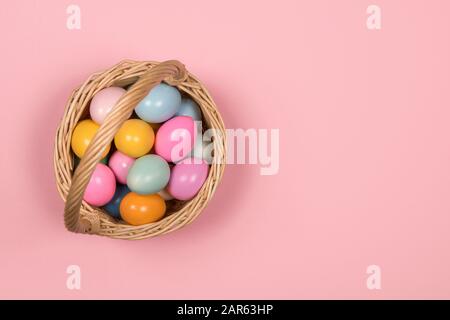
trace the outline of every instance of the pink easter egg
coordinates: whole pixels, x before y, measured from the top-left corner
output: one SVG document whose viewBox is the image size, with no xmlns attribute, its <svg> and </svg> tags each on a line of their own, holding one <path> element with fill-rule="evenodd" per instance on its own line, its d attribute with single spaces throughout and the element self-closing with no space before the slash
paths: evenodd
<svg viewBox="0 0 450 320">
<path fill-rule="evenodd" d="M 204 160 L 198 159 L 188 158 L 176 164 L 172 169 L 170 179 L 166 190 L 176 199 L 181 200 L 190 200 L 196 195 L 204 183 L 208 175 L 209 166 Z"/>
<path fill-rule="evenodd" d="M 90 115 L 93 121 L 101 125 L 104 121 L 106 117 L 111 111 L 121 97 L 126 91 L 126 90 L 120 87 L 109 87 L 99 91 L 92 99 L 90 106 Z"/>
<path fill-rule="evenodd" d="M 135 159 L 129 156 L 124 154 L 119 151 L 115 151 L 111 156 L 108 164 L 111 169 L 113 172 L 118 182 L 122 184 L 126 184 L 126 180 L 128 173 L 129 170 L 135 161 Z"/>
<path fill-rule="evenodd" d="M 155 142 L 155 152 L 169 162 L 176 162 L 187 157 L 193 148 L 195 137 L 195 124 L 192 118 L 187 116 L 178 116 L 169 120 L 162 125 L 157 132 Z"/>
<path fill-rule="evenodd" d="M 110 168 L 102 163 L 98 163 L 91 177 L 87 187 L 85 191 L 83 199 L 89 204 L 95 206 L 102 206 L 106 204 L 113 198 L 115 191 L 116 187 L 116 183 L 114 174 Z"/>
</svg>

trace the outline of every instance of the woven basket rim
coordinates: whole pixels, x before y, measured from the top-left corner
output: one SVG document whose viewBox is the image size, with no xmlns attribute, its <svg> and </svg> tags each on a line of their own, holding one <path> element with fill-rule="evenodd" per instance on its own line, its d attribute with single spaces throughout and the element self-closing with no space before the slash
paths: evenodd
<svg viewBox="0 0 450 320">
<path fill-rule="evenodd" d="M 106 70 L 93 73 L 86 81 L 73 91 L 67 102 L 62 119 L 58 126 L 55 139 L 54 154 L 54 169 L 57 188 L 60 195 L 66 203 L 65 222 L 68 229 L 75 232 L 96 234 L 113 238 L 134 240 L 152 237 L 174 231 L 190 223 L 200 214 L 212 197 L 224 173 L 226 154 L 226 141 L 225 126 L 216 105 L 205 86 L 178 61 L 169 61 L 163 62 L 125 60 Z M 112 142 L 111 136 L 118 130 L 118 125 L 106 132 L 110 137 L 103 139 L 102 131 L 115 124 L 119 125 L 127 119 L 125 109 L 132 110 L 138 101 L 155 85 L 162 81 L 175 86 L 184 94 L 195 100 L 202 111 L 204 128 L 214 128 L 219 135 L 213 140 L 214 146 L 214 160 L 210 167 L 207 179 L 196 196 L 189 201 L 172 203 L 174 212 L 157 222 L 138 226 L 133 226 L 117 220 L 106 214 L 103 210 L 92 206 L 81 200 L 77 208 L 76 204 L 68 209 L 68 203 L 73 204 L 73 199 L 83 195 L 85 186 L 90 177 L 89 170 L 93 170 L 101 155 L 101 146 Z M 80 168 L 74 173 L 74 155 L 71 149 L 70 144 L 72 133 L 76 125 L 87 113 L 90 101 L 95 94 L 100 90 L 112 86 L 129 87 L 130 95 L 120 100 L 114 109 L 116 116 L 110 114 L 94 139 L 93 147 L 89 146 L 85 156 L 79 164 Z M 67 211 L 74 214 L 69 217 Z M 73 177 L 76 181 L 72 186 Z M 88 154 L 90 148 L 94 151 Z M 77 210 L 78 214 L 72 213 Z"/>
</svg>

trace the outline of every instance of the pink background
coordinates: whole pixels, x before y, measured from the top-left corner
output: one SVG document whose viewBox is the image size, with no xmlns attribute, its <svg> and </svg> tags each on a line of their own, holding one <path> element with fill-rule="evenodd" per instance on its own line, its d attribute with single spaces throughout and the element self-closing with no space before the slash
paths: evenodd
<svg viewBox="0 0 450 320">
<path fill-rule="evenodd" d="M 2 124 L 0 128 L 2 146 L 1 169 L 0 298 L 376 298 L 450 298 L 450 89 L 450 38 L 449 1 L 366 1 L 362 0 L 200 1 L 73 1 L 81 7 L 82 30 L 69 31 L 66 27 L 66 8 L 71 1 L 32 1 L 2 2 L 0 14 L 2 76 L 1 80 Z M 229 128 L 280 128 L 280 170 L 277 176 L 259 176 L 259 166 L 230 165 L 212 203 L 193 224 L 173 234 L 134 243 L 66 232 L 62 220 L 63 205 L 54 185 L 52 162 L 54 133 L 70 91 L 95 71 L 102 70 L 125 58 L 144 60 L 179 59 L 208 86 Z M 382 30 L 370 32 L 366 27 L 366 7 L 374 2 L 382 9 Z M 66 289 L 66 267 L 72 263 L 82 267 L 82 290 L 73 291 Z M 382 290 L 367 290 L 366 267 L 374 263 L 382 267 Z"/>
</svg>

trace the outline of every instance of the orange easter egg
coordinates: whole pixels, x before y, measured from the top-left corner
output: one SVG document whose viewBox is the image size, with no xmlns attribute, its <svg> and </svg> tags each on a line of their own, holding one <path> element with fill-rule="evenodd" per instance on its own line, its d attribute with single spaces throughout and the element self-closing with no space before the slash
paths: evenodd
<svg viewBox="0 0 450 320">
<path fill-rule="evenodd" d="M 143 195 L 138 194 L 133 192 L 130 192 L 123 198 L 120 204 L 120 213 L 123 220 L 129 224 L 137 226 L 158 221 L 164 216 L 166 210 L 166 206 L 165 202 L 161 196 L 157 194 Z"/>
</svg>

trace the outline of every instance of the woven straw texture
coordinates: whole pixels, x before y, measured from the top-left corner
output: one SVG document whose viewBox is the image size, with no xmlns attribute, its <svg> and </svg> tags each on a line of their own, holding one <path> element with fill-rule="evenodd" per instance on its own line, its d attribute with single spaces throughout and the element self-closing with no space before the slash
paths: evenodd
<svg viewBox="0 0 450 320">
<path fill-rule="evenodd" d="M 56 134 L 54 154 L 54 167 L 58 191 L 65 202 L 64 220 L 67 230 L 74 232 L 96 234 L 113 238 L 134 240 L 152 237 L 173 231 L 193 221 L 201 212 L 213 195 L 223 175 L 226 155 L 225 128 L 220 115 L 209 93 L 196 77 L 189 73 L 179 61 L 153 62 L 139 62 L 126 60 L 116 65 L 108 70 L 91 75 L 86 82 L 73 92 L 66 106 L 63 117 Z M 180 201 L 172 200 L 167 203 L 167 214 L 163 219 L 157 222 L 139 226 L 128 225 L 111 217 L 100 208 L 92 207 L 81 199 L 96 165 L 100 160 L 105 146 L 112 142 L 115 134 L 123 122 L 130 118 L 137 103 L 143 99 L 153 87 L 163 81 L 174 86 L 197 102 L 203 112 L 203 128 L 215 128 L 214 142 L 214 160 L 210 167 L 208 178 L 197 195 L 191 201 Z M 74 155 L 71 149 L 71 139 L 73 131 L 79 121 L 88 117 L 90 100 L 98 91 L 111 86 L 127 87 L 127 91 L 121 98 L 100 127 L 79 164 L 74 171 Z"/>
</svg>

